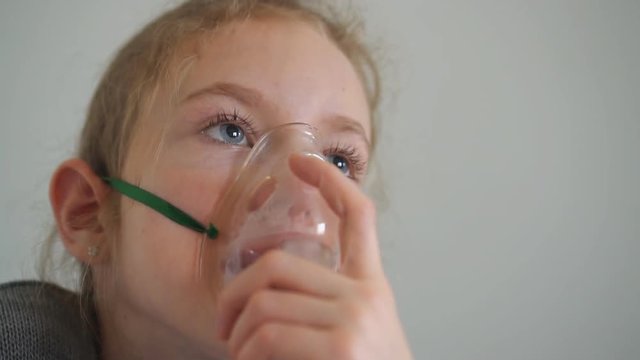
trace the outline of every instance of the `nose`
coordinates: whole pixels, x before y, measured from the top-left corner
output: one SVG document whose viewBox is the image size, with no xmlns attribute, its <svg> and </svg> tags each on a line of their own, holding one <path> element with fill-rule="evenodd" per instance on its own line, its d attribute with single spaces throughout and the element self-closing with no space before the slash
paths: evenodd
<svg viewBox="0 0 640 360">
<path fill-rule="evenodd" d="M 297 179 L 296 179 L 290 191 L 291 201 L 287 213 L 291 221 L 295 223 L 299 223 L 307 225 L 314 225 L 319 221 L 323 220 L 319 218 L 319 214 L 316 203 L 318 199 L 314 197 L 311 186 Z"/>
<path fill-rule="evenodd" d="M 292 225 L 296 224 L 306 227 L 315 226 L 319 223 L 324 223 L 319 207 L 318 200 L 322 201 L 314 191 L 316 189 L 301 181 L 292 174 L 288 176 L 267 177 L 260 181 L 256 187 L 252 190 L 249 198 L 247 210 L 258 218 L 267 221 L 273 221 L 278 218 L 283 221 L 282 225 L 287 224 Z"/>
</svg>

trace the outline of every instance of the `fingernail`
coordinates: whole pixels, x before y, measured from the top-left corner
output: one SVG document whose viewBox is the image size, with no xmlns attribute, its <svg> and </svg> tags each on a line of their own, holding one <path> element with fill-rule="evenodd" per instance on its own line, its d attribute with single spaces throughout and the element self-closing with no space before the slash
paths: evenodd
<svg viewBox="0 0 640 360">
<path fill-rule="evenodd" d="M 305 152 L 301 152 L 300 154 L 306 157 L 313 158 L 323 161 L 325 161 L 324 157 L 321 155 L 317 153 Z"/>
</svg>

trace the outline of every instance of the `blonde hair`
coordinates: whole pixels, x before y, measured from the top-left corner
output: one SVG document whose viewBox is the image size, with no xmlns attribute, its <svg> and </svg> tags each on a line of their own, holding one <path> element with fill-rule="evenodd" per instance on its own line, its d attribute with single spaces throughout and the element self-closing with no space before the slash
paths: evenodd
<svg viewBox="0 0 640 360">
<path fill-rule="evenodd" d="M 350 60 L 363 83 L 371 112 L 373 130 L 380 94 L 380 83 L 378 70 L 371 54 L 361 37 L 362 24 L 356 17 L 346 17 L 328 4 L 316 0 L 190 0 L 163 14 L 147 25 L 128 41 L 116 54 L 100 81 L 91 101 L 81 135 L 77 156 L 86 162 L 98 176 L 119 177 L 137 122 L 151 105 L 159 86 L 168 79 L 168 75 L 177 63 L 181 47 L 188 41 L 213 31 L 218 27 L 232 21 L 260 17 L 288 17 L 305 21 L 321 30 Z M 83 308 L 93 310 L 94 285 L 90 267 L 78 262 L 78 278 Z M 39 266 L 40 275 L 44 280 L 48 277 L 53 260 L 52 249 L 57 237 L 56 231 L 52 231 L 44 245 Z M 113 195 L 106 210 L 110 212 L 106 217 L 114 229 L 118 227 L 118 195 Z M 371 145 L 375 144 L 375 136 L 372 134 Z"/>
</svg>

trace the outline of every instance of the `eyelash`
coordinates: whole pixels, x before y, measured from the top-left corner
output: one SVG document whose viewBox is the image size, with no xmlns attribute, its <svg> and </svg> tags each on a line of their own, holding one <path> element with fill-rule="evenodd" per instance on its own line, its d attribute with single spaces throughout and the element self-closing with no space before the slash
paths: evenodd
<svg viewBox="0 0 640 360">
<path fill-rule="evenodd" d="M 232 113 L 226 112 L 220 112 L 215 115 L 207 120 L 207 124 L 200 132 L 204 134 L 205 131 L 215 126 L 223 124 L 235 124 L 240 126 L 243 130 L 247 139 L 249 147 L 252 147 L 255 141 L 256 137 L 256 133 L 254 123 L 252 119 L 248 116 L 244 116 L 239 113 L 237 109 L 234 109 Z"/>
<path fill-rule="evenodd" d="M 207 124 L 201 131 L 202 134 L 208 129 L 215 126 L 227 123 L 240 125 L 247 136 L 248 146 L 252 148 L 255 142 L 257 133 L 255 129 L 253 120 L 248 116 L 243 116 L 235 108 L 232 113 L 224 112 L 220 112 L 208 120 Z M 357 181 L 363 173 L 366 167 L 366 161 L 360 155 L 356 147 L 338 142 L 329 147 L 324 153 L 325 156 L 334 155 L 345 157 L 352 171 L 350 177 Z"/>
<path fill-rule="evenodd" d="M 358 151 L 354 146 L 342 144 L 338 142 L 331 146 L 324 153 L 325 156 L 333 155 L 337 155 L 345 158 L 349 164 L 349 166 L 351 169 L 351 173 L 350 177 L 354 180 L 358 180 L 364 171 L 367 163 L 363 160 Z"/>
</svg>

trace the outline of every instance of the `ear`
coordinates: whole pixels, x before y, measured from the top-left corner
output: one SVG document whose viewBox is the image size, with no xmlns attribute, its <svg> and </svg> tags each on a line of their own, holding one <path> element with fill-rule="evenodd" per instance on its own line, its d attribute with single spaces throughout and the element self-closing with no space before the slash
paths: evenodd
<svg viewBox="0 0 640 360">
<path fill-rule="evenodd" d="M 78 260 L 86 264 L 94 264 L 104 257 L 106 250 L 104 225 L 101 221 L 100 210 L 105 204 L 106 197 L 110 190 L 108 186 L 96 175 L 85 161 L 78 159 L 71 159 L 62 163 L 56 170 L 50 182 L 49 195 L 59 234 L 67 251 Z"/>
</svg>

